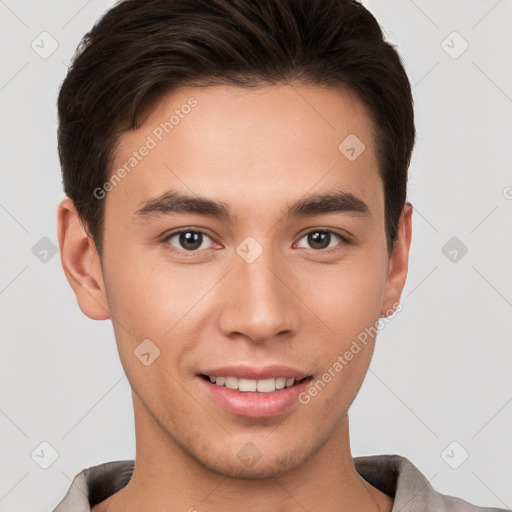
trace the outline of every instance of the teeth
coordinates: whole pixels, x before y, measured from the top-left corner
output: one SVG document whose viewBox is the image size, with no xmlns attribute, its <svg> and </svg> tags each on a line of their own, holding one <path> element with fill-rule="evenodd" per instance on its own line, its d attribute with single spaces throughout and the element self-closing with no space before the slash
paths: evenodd
<svg viewBox="0 0 512 512">
<path fill-rule="evenodd" d="M 239 378 L 232 376 L 221 377 L 217 376 L 218 377 L 209 376 L 210 381 L 218 386 L 224 386 L 230 389 L 237 390 L 244 392 L 254 392 L 269 393 L 286 387 L 290 387 L 295 383 L 295 379 L 293 378 L 280 377 L 256 380 L 252 379 Z"/>
<path fill-rule="evenodd" d="M 248 379 L 240 378 L 238 384 L 238 390 L 244 392 L 255 392 L 257 389 L 258 381 L 250 379 Z M 262 391 L 259 388 L 258 391 Z"/>
<path fill-rule="evenodd" d="M 238 389 L 239 381 L 239 379 L 235 377 L 229 376 L 225 378 L 225 387 L 235 390 Z"/>
<path fill-rule="evenodd" d="M 287 380 L 285 377 L 280 377 L 275 379 L 276 383 L 276 389 L 282 389 L 285 387 Z"/>
<path fill-rule="evenodd" d="M 275 378 L 269 378 L 267 379 L 258 380 L 257 383 L 257 391 L 266 393 L 275 391 L 276 387 L 275 386 Z"/>
</svg>

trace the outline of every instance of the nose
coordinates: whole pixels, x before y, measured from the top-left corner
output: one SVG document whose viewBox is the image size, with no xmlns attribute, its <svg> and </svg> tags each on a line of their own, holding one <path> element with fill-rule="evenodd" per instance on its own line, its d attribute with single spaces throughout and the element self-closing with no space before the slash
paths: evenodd
<svg viewBox="0 0 512 512">
<path fill-rule="evenodd" d="M 279 259 L 270 248 L 265 248 L 261 254 L 252 262 L 248 262 L 237 254 L 234 255 L 234 266 L 223 283 L 223 288 L 219 292 L 222 298 L 220 302 L 219 327 L 224 335 L 231 338 L 237 337 L 244 337 L 255 343 L 261 344 L 278 336 L 289 336 L 297 331 L 298 327 L 300 306 L 291 285 L 293 278 L 290 268 L 283 259 Z"/>
</svg>

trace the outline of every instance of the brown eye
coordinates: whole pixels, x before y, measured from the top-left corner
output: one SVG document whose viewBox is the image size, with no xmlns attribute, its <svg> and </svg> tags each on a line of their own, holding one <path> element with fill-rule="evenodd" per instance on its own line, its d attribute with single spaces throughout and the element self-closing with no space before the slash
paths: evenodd
<svg viewBox="0 0 512 512">
<path fill-rule="evenodd" d="M 300 239 L 303 240 L 305 238 L 310 248 L 317 250 L 322 250 L 333 247 L 337 245 L 336 243 L 330 244 L 337 238 L 338 240 L 345 241 L 342 236 L 332 231 L 326 230 L 316 230 L 308 233 Z"/>
<path fill-rule="evenodd" d="M 205 233 L 198 231 L 188 230 L 176 231 L 164 239 L 169 242 L 172 246 L 180 250 L 191 252 L 197 251 L 199 249 L 205 249 L 209 247 L 202 246 L 206 239 L 211 239 Z"/>
</svg>

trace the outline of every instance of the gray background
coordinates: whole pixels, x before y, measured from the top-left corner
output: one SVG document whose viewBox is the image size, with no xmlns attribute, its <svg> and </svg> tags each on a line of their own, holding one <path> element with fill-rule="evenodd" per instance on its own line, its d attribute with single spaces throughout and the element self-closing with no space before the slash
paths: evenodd
<svg viewBox="0 0 512 512">
<path fill-rule="evenodd" d="M 352 454 L 398 453 L 408 457 L 429 478 L 436 489 L 484 506 L 512 507 L 512 347 L 511 340 L 512 172 L 512 1 L 374 0 L 364 2 L 381 22 L 389 40 L 398 45 L 414 88 L 418 139 L 410 171 L 409 199 L 415 207 L 409 279 L 402 298 L 403 310 L 380 332 L 375 355 L 361 392 L 351 410 Z M 113 1 L 0 0 L 0 53 L 1 162 L 0 219 L 3 243 L 0 258 L 1 355 L 0 360 L 0 512 L 50 511 L 65 494 L 76 472 L 104 461 L 134 458 L 134 432 L 130 388 L 119 361 L 110 321 L 92 321 L 81 313 L 52 248 L 56 243 L 56 206 L 63 196 L 56 146 L 56 97 L 78 40 Z M 59 47 L 44 59 L 39 53 L 51 51 L 54 39 Z M 52 463 L 52 449 L 59 455 L 46 470 L 39 466 Z"/>
</svg>

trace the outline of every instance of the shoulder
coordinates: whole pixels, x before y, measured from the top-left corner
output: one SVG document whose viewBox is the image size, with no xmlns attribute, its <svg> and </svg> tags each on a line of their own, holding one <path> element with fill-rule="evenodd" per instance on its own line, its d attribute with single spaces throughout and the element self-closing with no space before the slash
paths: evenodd
<svg viewBox="0 0 512 512">
<path fill-rule="evenodd" d="M 359 474 L 372 485 L 394 498 L 394 505 L 392 511 L 417 512 L 506 512 L 506 509 L 492 508 L 482 508 L 457 497 L 441 494 L 434 489 L 429 481 L 411 461 L 400 455 L 394 454 L 390 455 L 373 455 L 354 458 L 354 464 Z"/>
<path fill-rule="evenodd" d="M 75 476 L 66 494 L 53 511 L 54 512 L 90 512 L 91 508 L 118 491 L 127 484 L 132 475 L 134 467 L 134 460 L 124 460 L 122 461 L 113 461 L 100 464 L 86 468 Z"/>
</svg>

